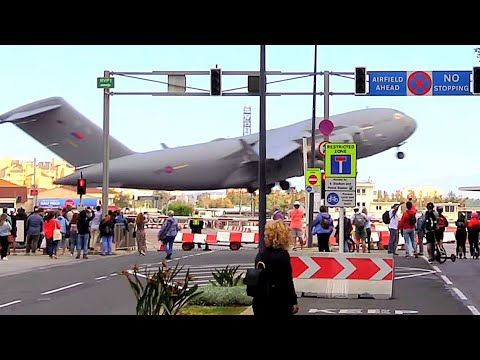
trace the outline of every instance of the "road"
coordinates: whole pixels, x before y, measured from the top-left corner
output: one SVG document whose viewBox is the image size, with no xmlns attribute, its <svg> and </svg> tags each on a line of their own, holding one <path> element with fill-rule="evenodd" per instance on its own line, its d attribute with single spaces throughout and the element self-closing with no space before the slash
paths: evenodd
<svg viewBox="0 0 480 360">
<path fill-rule="evenodd" d="M 141 268 L 158 266 L 165 254 L 152 250 L 144 257 L 134 254 L 116 257 L 106 257 L 92 256 L 90 260 L 73 262 L 53 267 L 44 267 L 28 272 L 0 277 L 0 315 L 9 314 L 70 314 L 74 315 L 95 314 L 135 314 L 135 299 L 125 277 L 118 274 L 123 270 L 131 269 L 135 264 Z M 423 259 L 407 259 L 399 255 L 395 260 L 394 299 L 388 300 L 354 299 L 333 299 L 299 298 L 300 314 L 318 315 L 341 314 L 462 314 L 467 315 L 478 312 L 476 303 L 467 299 L 473 298 L 480 299 L 480 290 L 476 289 L 474 280 L 480 269 L 480 261 L 468 260 L 439 264 L 432 266 Z M 211 272 L 218 268 L 224 268 L 227 264 L 233 266 L 239 265 L 242 271 L 252 265 L 256 252 L 255 248 L 243 248 L 238 251 L 230 251 L 227 247 L 212 247 L 213 251 L 207 252 L 197 249 L 187 252 L 176 249 L 172 260 L 168 262 L 169 266 L 184 265 L 184 269 L 189 268 L 194 278 L 193 283 L 205 286 L 212 277 Z M 455 286 L 450 285 L 445 279 L 446 276 Z M 465 271 L 470 274 L 466 277 L 462 275 Z M 460 294 L 468 298 L 464 301 Z"/>
</svg>

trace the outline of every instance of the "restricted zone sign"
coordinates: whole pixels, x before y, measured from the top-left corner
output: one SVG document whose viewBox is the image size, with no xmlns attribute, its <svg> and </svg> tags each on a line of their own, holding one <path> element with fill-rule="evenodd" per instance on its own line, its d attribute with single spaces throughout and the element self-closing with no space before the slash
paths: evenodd
<svg viewBox="0 0 480 360">
<path fill-rule="evenodd" d="M 325 157 L 325 173 L 327 178 L 331 177 L 340 178 L 356 177 L 356 162 L 357 158 L 356 153 L 356 144 L 330 143 L 326 144 Z"/>
<path fill-rule="evenodd" d="M 310 186 L 311 187 L 316 187 L 321 185 L 321 172 L 320 168 L 307 168 L 305 174 L 305 183 L 306 187 Z"/>
</svg>

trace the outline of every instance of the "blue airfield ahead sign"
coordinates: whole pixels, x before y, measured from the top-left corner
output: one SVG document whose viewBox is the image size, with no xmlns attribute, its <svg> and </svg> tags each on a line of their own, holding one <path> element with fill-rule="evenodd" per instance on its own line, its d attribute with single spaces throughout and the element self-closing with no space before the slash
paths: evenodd
<svg viewBox="0 0 480 360">
<path fill-rule="evenodd" d="M 418 96 L 426 95 L 441 96 L 453 96 L 472 95 L 470 87 L 471 80 L 470 79 L 472 71 L 427 71 L 423 72 L 411 71 L 368 71 L 369 83 L 369 96 L 405 96 L 409 95 Z"/>
</svg>

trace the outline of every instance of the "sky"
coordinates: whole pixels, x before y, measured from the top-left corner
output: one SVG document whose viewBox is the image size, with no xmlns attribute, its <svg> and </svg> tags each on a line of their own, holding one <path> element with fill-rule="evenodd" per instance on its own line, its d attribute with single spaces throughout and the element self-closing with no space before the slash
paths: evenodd
<svg viewBox="0 0 480 360">
<path fill-rule="evenodd" d="M 25 104 L 52 96 L 60 96 L 97 124 L 102 127 L 103 105 L 102 90 L 96 88 L 96 80 L 105 71 L 208 70 L 216 65 L 226 71 L 259 69 L 259 45 L 131 46 L 84 45 L 16 46 L 0 46 L 0 76 L 4 90 L 0 104 L 0 114 Z M 459 186 L 480 185 L 480 169 L 477 161 L 480 99 L 473 96 L 374 97 L 362 96 L 331 96 L 330 101 L 330 115 L 366 108 L 385 107 L 398 109 L 415 119 L 418 126 L 416 131 L 402 148 L 406 158 L 398 161 L 395 148 L 368 158 L 358 160 L 358 180 L 370 179 L 381 189 L 391 192 L 409 185 L 436 185 L 445 190 L 476 198 L 476 193 L 465 193 L 457 191 Z M 161 142 L 173 147 L 209 141 L 216 138 L 242 136 L 244 106 L 250 106 L 252 113 L 252 133 L 259 131 L 259 99 L 255 97 L 178 97 L 122 96 L 118 95 L 111 98 L 110 134 L 134 150 L 142 152 L 161 148 Z M 383 45 L 318 45 L 318 71 L 353 71 L 356 66 L 365 66 L 367 71 L 470 70 L 479 63 L 474 52 L 474 46 Z M 1 156 L 9 156 L 15 159 L 46 161 L 59 157 L 12 124 L 0 125 L 1 143 Z M 267 130 L 312 118 L 312 95 L 272 97 L 267 97 Z M 297 71 L 313 71 L 314 45 L 268 45 L 266 49 L 266 70 Z M 114 91 L 167 91 L 166 85 L 116 76 Z M 269 86 L 267 91 L 311 91 L 313 87 L 311 78 L 289 81 Z M 334 77 L 330 83 L 331 91 L 353 91 L 353 80 Z M 246 86 L 246 76 L 223 76 L 223 89 Z M 209 89 L 209 76 L 187 76 L 187 86 Z M 323 96 L 317 96 L 317 116 L 323 116 Z M 292 180 L 292 184 L 302 188 L 304 183 L 303 177 Z M 322 89 L 323 77 L 317 77 L 317 91 Z M 148 77 L 166 82 L 167 77 Z M 287 78 L 271 76 L 267 81 Z"/>
</svg>

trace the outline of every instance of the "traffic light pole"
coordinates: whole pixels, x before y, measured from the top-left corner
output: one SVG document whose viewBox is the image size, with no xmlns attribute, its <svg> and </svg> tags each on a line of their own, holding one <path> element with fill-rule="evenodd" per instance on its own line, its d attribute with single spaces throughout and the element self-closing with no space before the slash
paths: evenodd
<svg viewBox="0 0 480 360">
<path fill-rule="evenodd" d="M 108 205 L 109 183 L 109 134 L 110 100 L 110 89 L 106 88 L 104 90 L 103 119 L 103 169 L 102 192 L 102 203 L 101 205 L 103 217 L 108 214 Z M 104 77 L 109 79 L 110 75 L 110 71 L 104 71 Z"/>
<path fill-rule="evenodd" d="M 312 115 L 311 126 L 311 139 L 310 162 L 310 167 L 313 168 L 315 167 L 316 152 L 315 145 L 316 121 L 316 98 L 317 76 L 316 77 L 317 69 L 317 45 L 315 45 L 314 52 L 314 64 L 313 87 L 313 95 Z M 309 195 L 308 215 L 307 228 L 307 245 L 310 249 L 313 245 L 313 237 L 310 225 L 313 221 L 314 209 L 314 203 L 315 195 L 313 191 Z"/>
<path fill-rule="evenodd" d="M 266 45 L 260 45 L 260 77 L 259 81 L 260 89 L 259 88 L 260 95 L 259 118 L 260 116 L 259 127 L 259 165 L 258 169 L 259 179 L 259 251 L 263 250 L 265 246 L 264 232 L 266 223 L 267 188 L 266 183 Z"/>
<path fill-rule="evenodd" d="M 312 119 L 312 140 L 311 161 L 315 161 L 315 148 L 316 96 L 325 94 L 325 118 L 329 117 L 328 100 L 329 95 L 354 95 L 354 92 L 338 92 L 334 93 L 329 91 L 329 75 L 345 76 L 355 74 L 351 72 L 317 72 L 317 50 L 315 46 L 315 57 L 314 72 L 294 71 L 283 72 L 279 71 L 266 71 L 266 45 L 260 45 L 260 71 L 224 71 L 219 68 L 221 76 L 248 76 L 258 77 L 259 83 L 258 91 L 251 91 L 248 86 L 229 89 L 222 89 L 222 78 L 219 85 L 221 96 L 260 96 L 259 147 L 258 177 L 259 185 L 259 248 L 264 248 L 264 230 L 266 223 L 267 188 L 266 183 L 266 96 L 301 95 L 313 96 Z M 99 78 L 104 86 L 97 85 L 97 87 L 103 87 L 104 93 L 103 120 L 103 172 L 102 195 L 102 211 L 104 215 L 108 213 L 109 167 L 109 128 L 110 96 L 119 95 L 178 96 L 213 96 L 211 89 L 203 89 L 186 86 L 185 75 L 191 75 L 212 76 L 211 71 L 164 71 L 134 72 L 104 71 L 104 79 Z M 113 80 L 115 75 L 125 77 L 168 85 L 168 92 L 115 92 L 111 90 L 114 86 Z M 314 91 L 299 91 L 289 92 L 283 91 L 267 92 L 266 85 L 270 84 L 265 80 L 267 76 L 296 76 L 293 78 L 271 81 L 271 83 L 293 80 L 314 76 Z M 316 75 L 326 75 L 324 92 L 316 92 Z M 313 220 L 314 195 L 309 200 L 309 222 Z M 168 76 L 168 82 L 138 77 L 143 76 Z M 311 232 L 309 230 L 309 240 L 308 247 L 312 246 Z M 238 90 L 249 88 L 248 92 Z M 187 89 L 194 90 L 187 93 Z M 213 86 L 211 81 L 209 86 Z M 339 220 L 343 222 L 343 217 Z"/>
</svg>

